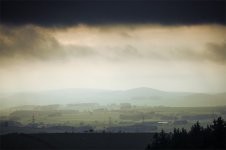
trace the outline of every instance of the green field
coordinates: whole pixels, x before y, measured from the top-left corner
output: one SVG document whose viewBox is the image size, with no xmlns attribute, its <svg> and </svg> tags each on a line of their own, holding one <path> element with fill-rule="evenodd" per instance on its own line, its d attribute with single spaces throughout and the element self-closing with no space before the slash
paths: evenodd
<svg viewBox="0 0 226 150">
<path fill-rule="evenodd" d="M 70 126 L 77 127 L 86 125 L 93 126 L 97 130 L 103 130 L 109 127 L 126 126 L 135 125 L 133 124 L 151 123 L 155 126 L 157 126 L 157 131 L 163 129 L 168 132 L 172 131 L 174 127 L 175 128 L 184 128 L 189 129 L 191 125 L 198 121 L 204 126 L 210 123 L 215 117 L 219 116 L 226 117 L 226 107 L 161 107 L 138 106 L 127 104 L 126 106 L 114 105 L 114 107 L 106 105 L 107 106 L 102 106 L 102 105 L 92 109 L 89 107 L 82 107 L 69 108 L 65 106 L 57 107 L 52 107 L 40 106 L 36 108 L 32 107 L 25 107 L 13 108 L 1 111 L 1 120 L 11 120 L 16 121 L 20 123 L 25 126 L 34 123 L 40 127 L 53 126 Z"/>
</svg>

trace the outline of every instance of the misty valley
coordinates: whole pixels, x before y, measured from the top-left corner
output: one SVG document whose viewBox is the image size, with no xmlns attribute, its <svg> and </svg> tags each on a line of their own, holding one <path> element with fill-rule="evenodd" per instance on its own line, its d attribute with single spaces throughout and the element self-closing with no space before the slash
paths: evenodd
<svg viewBox="0 0 226 150">
<path fill-rule="evenodd" d="M 15 132 L 20 133 L 66 133 L 77 132 L 81 133 L 92 132 L 153 132 L 160 132 L 162 129 L 167 132 L 172 132 L 174 128 L 182 128 L 189 129 L 197 120 L 202 125 L 206 126 L 208 124 L 215 118 L 221 116 L 226 119 L 226 106 L 210 107 L 170 107 L 158 106 L 154 107 L 148 106 L 137 106 L 126 103 L 106 105 L 102 105 L 95 103 L 78 103 L 80 104 L 56 105 L 34 105 L 20 106 L 7 109 L 1 111 L 1 116 L 0 120 L 1 128 L 1 134 L 11 133 Z"/>
<path fill-rule="evenodd" d="M 37 133 L 42 132 L 46 133 L 85 132 L 130 132 L 160 132 L 162 129 L 167 132 L 172 132 L 174 128 L 182 128 L 189 129 L 191 125 L 198 121 L 205 126 L 211 122 L 214 118 L 221 117 L 226 118 L 226 108 L 225 93 L 212 94 L 181 92 L 168 92 L 144 87 L 125 90 L 109 90 L 87 89 L 69 89 L 53 90 L 37 92 L 30 92 L 1 94 L 0 97 L 2 105 L 0 112 L 1 134 L 16 132 L 20 133 Z"/>
</svg>

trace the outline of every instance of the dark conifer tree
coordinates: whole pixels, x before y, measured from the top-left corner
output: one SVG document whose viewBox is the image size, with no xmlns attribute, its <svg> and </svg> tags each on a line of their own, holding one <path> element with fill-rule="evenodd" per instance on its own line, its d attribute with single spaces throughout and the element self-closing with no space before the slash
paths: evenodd
<svg viewBox="0 0 226 150">
<path fill-rule="evenodd" d="M 209 126 L 208 124 L 206 128 L 202 127 L 199 122 L 196 122 L 191 128 L 189 132 L 185 131 L 187 130 L 183 128 L 181 130 L 175 128 L 173 132 L 174 133 L 165 133 L 163 130 L 159 133 L 155 133 L 153 137 L 153 143 L 146 148 L 147 149 L 177 148 L 205 148 L 216 149 L 214 148 L 221 149 L 225 149 L 226 147 L 226 122 L 220 117 L 216 119 L 214 119 L 213 124 Z"/>
</svg>

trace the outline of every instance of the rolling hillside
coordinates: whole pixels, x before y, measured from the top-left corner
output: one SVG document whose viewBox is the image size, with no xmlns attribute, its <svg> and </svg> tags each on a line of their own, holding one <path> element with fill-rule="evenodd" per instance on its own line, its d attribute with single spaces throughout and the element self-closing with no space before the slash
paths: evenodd
<svg viewBox="0 0 226 150">
<path fill-rule="evenodd" d="M 12 107 L 22 105 L 38 105 L 61 104 L 87 103 L 109 104 L 116 103 L 129 103 L 138 105 L 163 106 L 172 106 L 176 107 L 183 106 L 189 107 L 202 106 L 219 106 L 226 105 L 226 93 L 211 94 L 207 93 L 202 93 L 180 92 L 168 92 L 154 89 L 150 88 L 143 87 L 141 88 L 137 88 L 126 90 L 108 90 L 86 89 L 69 89 L 53 90 L 38 92 L 30 92 L 16 93 L 0 94 L 0 102 L 1 108 Z"/>
</svg>

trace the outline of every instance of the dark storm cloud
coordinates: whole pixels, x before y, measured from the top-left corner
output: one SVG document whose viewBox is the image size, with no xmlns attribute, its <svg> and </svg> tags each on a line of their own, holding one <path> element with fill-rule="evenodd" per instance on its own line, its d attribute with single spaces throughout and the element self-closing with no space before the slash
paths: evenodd
<svg viewBox="0 0 226 150">
<path fill-rule="evenodd" d="M 51 60 L 63 60 L 69 57 L 72 57 L 79 58 L 91 56 L 96 54 L 96 52 L 91 48 L 87 46 L 75 45 L 66 45 L 66 46 L 61 44 L 52 36 L 42 28 L 36 27 L 30 25 L 26 26 L 20 27 L 15 27 L 11 28 L 4 26 L 0 26 L 0 60 L 4 58 L 8 59 L 9 58 L 17 60 L 15 59 L 44 60 L 46 61 Z"/>
<path fill-rule="evenodd" d="M 224 42 L 222 43 L 208 43 L 206 44 L 204 49 L 202 52 L 198 52 L 184 47 L 184 49 L 178 49 L 171 51 L 169 56 L 174 59 L 177 60 L 186 60 L 194 62 L 200 62 L 207 61 L 225 65 L 226 61 L 226 43 Z"/>
<path fill-rule="evenodd" d="M 211 59 L 214 61 L 217 61 L 222 63 L 226 63 L 226 42 L 219 44 L 213 43 L 209 43 L 207 44 L 207 48 L 206 55 Z"/>
<path fill-rule="evenodd" d="M 88 61 L 86 60 L 94 61 L 99 60 L 105 62 L 122 62 L 126 63 L 132 61 L 156 61 L 167 62 L 172 61 L 185 62 L 211 62 L 217 64 L 226 64 L 226 42 L 221 40 L 225 37 L 225 26 L 215 25 L 198 26 L 198 25 L 186 27 L 184 26 L 171 27 L 165 26 L 137 26 L 133 28 L 133 30 L 126 28 L 127 26 L 115 28 L 115 26 L 109 26 L 104 29 L 102 27 L 84 26 L 76 26 L 66 29 L 56 28 L 54 29 L 31 25 L 8 27 L 10 26 L 0 25 L 0 64 L 16 64 L 20 61 L 27 60 L 27 62 L 31 62 L 35 60 L 42 62 L 68 61 L 81 60 Z"/>
<path fill-rule="evenodd" d="M 188 1 L 190 0 L 176 1 L 172 0 L 160 1 L 151 0 L 147 1 L 135 1 L 130 1 L 21 1 L 23 2 L 15 1 L 1 1 L 1 22 L 13 25 L 34 24 L 45 26 L 67 26 L 79 24 L 81 23 L 94 25 L 97 24 L 127 24 L 134 23 L 132 24 L 152 23 L 172 25 L 179 24 L 199 24 L 212 23 L 225 24 L 225 1 Z"/>
<path fill-rule="evenodd" d="M 11 57 L 22 57 L 27 59 L 28 58 L 35 58 L 42 59 L 44 60 L 57 55 L 62 56 L 62 52 L 60 50 L 60 44 L 53 38 L 39 31 L 39 29 L 31 26 L 27 26 L 22 28 L 10 28 L 2 26 L 0 28 L 0 34 L 1 32 L 0 39 L 0 57 L 4 58 Z"/>
</svg>

